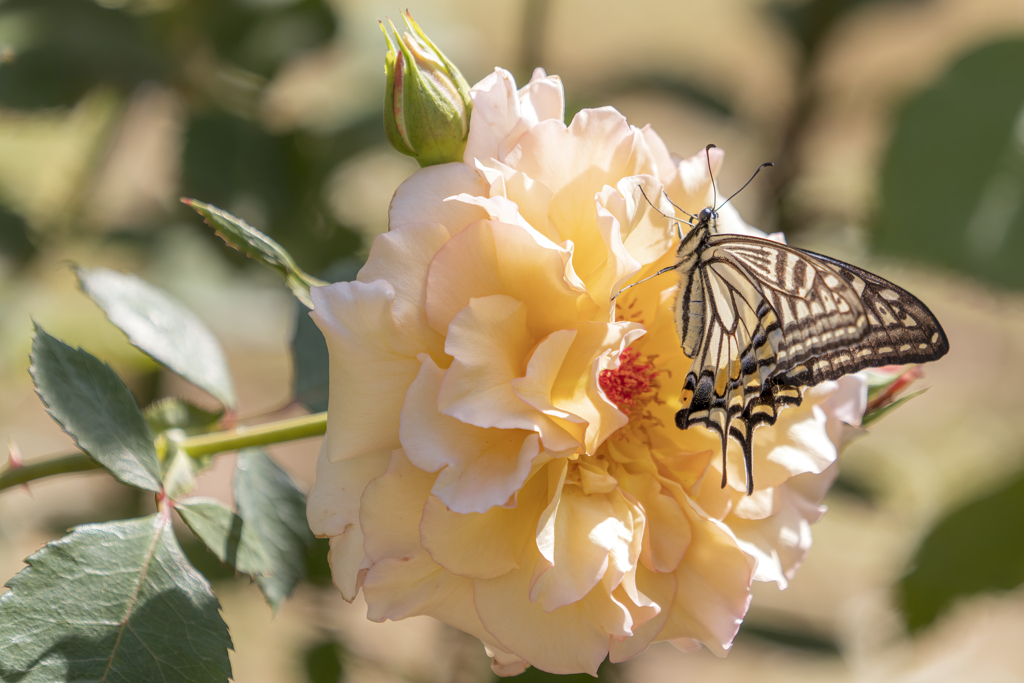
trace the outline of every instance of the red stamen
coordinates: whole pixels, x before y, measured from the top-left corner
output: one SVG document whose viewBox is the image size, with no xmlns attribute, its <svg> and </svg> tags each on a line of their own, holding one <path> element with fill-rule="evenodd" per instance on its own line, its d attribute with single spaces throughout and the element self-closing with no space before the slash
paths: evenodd
<svg viewBox="0 0 1024 683">
<path fill-rule="evenodd" d="M 637 362 L 641 354 L 628 346 L 619 356 L 619 368 L 602 371 L 599 376 L 599 383 L 609 400 L 616 404 L 621 412 L 628 415 L 636 408 L 640 399 L 645 404 L 650 397 L 646 396 L 657 386 L 654 380 L 659 373 L 653 370 L 653 364 Z"/>
</svg>

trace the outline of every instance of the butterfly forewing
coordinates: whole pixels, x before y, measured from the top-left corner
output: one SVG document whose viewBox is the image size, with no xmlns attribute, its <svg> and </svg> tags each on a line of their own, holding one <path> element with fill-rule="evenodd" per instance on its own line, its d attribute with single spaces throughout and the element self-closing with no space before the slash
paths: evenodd
<svg viewBox="0 0 1024 683">
<path fill-rule="evenodd" d="M 752 491 L 752 438 L 755 427 L 775 422 L 782 407 L 801 403 L 800 387 L 811 386 L 867 367 L 933 361 L 949 350 L 946 338 L 936 319 L 917 298 L 886 280 L 840 261 L 764 239 L 742 235 L 711 233 L 691 263 L 680 262 L 681 286 L 675 306 L 684 353 L 694 358 L 681 395 L 682 407 L 675 418 L 680 429 L 699 424 L 721 435 L 724 455 L 730 434 L 743 446 L 748 492 Z"/>
<path fill-rule="evenodd" d="M 835 269 L 857 292 L 864 306 L 869 326 L 867 333 L 861 341 L 851 347 L 843 347 L 820 355 L 807 362 L 794 366 L 779 380 L 793 386 L 809 386 L 866 368 L 934 361 L 947 353 L 949 347 L 947 338 L 936 318 L 922 302 L 909 292 L 878 276 L 851 265 L 823 255 L 805 252 L 809 256 Z"/>
</svg>

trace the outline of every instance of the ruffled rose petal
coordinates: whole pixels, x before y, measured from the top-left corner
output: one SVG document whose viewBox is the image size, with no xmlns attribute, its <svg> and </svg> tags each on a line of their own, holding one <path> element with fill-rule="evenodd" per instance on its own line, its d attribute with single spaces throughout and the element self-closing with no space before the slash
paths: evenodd
<svg viewBox="0 0 1024 683">
<path fill-rule="evenodd" d="M 826 429 L 830 439 L 840 451 L 851 441 L 865 433 L 860 424 L 867 407 L 867 384 L 865 372 L 861 372 L 843 377 L 836 381 L 837 387 L 836 392 L 823 402 L 821 406 L 827 417 Z"/>
<path fill-rule="evenodd" d="M 458 513 L 484 512 L 496 505 L 504 505 L 523 485 L 540 450 L 537 434 L 529 431 L 480 428 L 443 414 L 437 409 L 437 399 L 444 372 L 425 354 L 421 370 L 406 395 L 401 414 L 400 437 L 404 451 L 412 464 L 427 472 L 441 472 L 430 491 L 447 506 Z"/>
<path fill-rule="evenodd" d="M 690 638 L 698 640 L 719 656 L 723 656 L 730 647 L 749 605 L 750 597 L 749 589 L 756 562 L 741 550 L 728 528 L 718 522 L 701 518 L 691 506 L 680 504 L 691 525 L 693 539 L 683 560 L 675 572 L 677 589 L 669 618 L 660 637 L 665 639 Z"/>
<path fill-rule="evenodd" d="M 503 648 L 547 672 L 558 674 L 585 672 L 596 676 L 598 667 L 608 653 L 612 635 L 628 636 L 631 619 L 629 612 L 609 595 L 603 585 L 598 585 L 582 600 L 549 613 L 527 599 L 534 563 L 539 559 L 534 549 L 530 562 L 521 561 L 522 568 L 495 579 L 474 581 L 474 602 L 483 625 Z"/>
<path fill-rule="evenodd" d="M 640 324 L 621 322 L 617 323 L 584 323 L 577 326 L 577 334 L 551 388 L 551 401 L 554 406 L 578 416 L 587 422 L 585 442 L 588 453 L 596 453 L 599 446 L 615 431 L 627 423 L 628 419 L 604 394 L 599 385 L 599 374 L 616 362 L 620 353 L 646 332 Z"/>
<path fill-rule="evenodd" d="M 756 558 L 758 562 L 754 580 L 776 582 L 780 589 L 784 589 L 811 547 L 812 539 L 810 526 L 819 520 L 826 509 L 789 488 L 790 481 L 774 489 L 772 509 L 769 514 L 757 519 L 731 517 L 726 520 L 744 550 Z"/>
<path fill-rule="evenodd" d="M 537 530 L 537 546 L 544 560 L 537 564 L 537 572 L 530 594 L 530 600 L 539 604 L 546 613 L 579 601 L 593 589 L 610 569 L 615 574 L 614 585 L 634 566 L 638 558 L 643 530 L 643 517 L 634 504 L 617 491 L 603 495 L 587 495 L 578 484 L 564 483 L 564 477 L 562 485 L 555 489 L 551 502 L 542 515 Z"/>
<path fill-rule="evenodd" d="M 420 554 L 425 554 L 420 543 L 419 527 L 423 509 L 436 476 L 418 469 L 411 464 L 402 449 L 397 449 L 393 453 L 385 473 L 371 481 L 364 489 L 360 502 L 360 526 L 364 535 L 364 551 L 375 564 L 387 558 L 408 559 Z"/>
<path fill-rule="evenodd" d="M 551 224 L 563 240 L 571 240 L 575 245 L 575 269 L 589 286 L 592 278 L 598 277 L 608 258 L 608 243 L 594 239 L 598 234 L 594 198 L 606 184 L 613 186 L 623 177 L 652 173 L 654 169 L 645 141 L 638 131 L 630 127 L 623 116 L 617 110 L 607 107 L 579 112 L 568 127 L 556 120 L 543 121 L 524 134 L 505 158 L 504 163 L 548 187 L 554 193 L 548 213 Z"/>
<path fill-rule="evenodd" d="M 682 229 L 677 221 L 670 220 L 667 216 L 674 216 L 675 210 L 664 193 L 662 184 L 649 176 L 635 176 L 618 181 L 615 191 L 609 192 L 610 188 L 605 188 L 598 201 L 619 221 L 624 245 L 628 253 L 641 264 L 647 265 L 659 259 L 676 246 L 679 240 L 678 231 Z"/>
<path fill-rule="evenodd" d="M 553 193 L 548 187 L 525 174 L 495 160 L 490 160 L 485 163 L 478 161 L 477 168 L 490 185 L 490 197 L 503 196 L 516 205 L 521 216 L 535 229 L 554 243 L 562 243 L 562 238 L 550 224 L 548 215 Z"/>
<path fill-rule="evenodd" d="M 424 507 L 420 530 L 422 545 L 436 562 L 454 574 L 470 578 L 495 578 L 518 567 L 518 561 L 526 544 L 534 538 L 538 518 L 546 502 L 547 485 L 545 476 L 536 476 L 520 491 L 512 508 L 494 507 L 483 513 L 460 514 L 450 510 L 438 499 L 431 496 Z"/>
<path fill-rule="evenodd" d="M 325 336 L 332 361 L 330 365 L 331 398 L 326 440 L 328 459 L 333 462 L 398 445 L 399 414 L 395 407 L 400 405 L 405 392 L 419 371 L 418 353 L 426 350 L 427 344 L 413 337 L 412 330 L 402 327 L 392 314 L 395 291 L 386 280 L 378 280 L 372 283 L 344 282 L 310 289 L 314 310 L 311 315 Z"/>
<path fill-rule="evenodd" d="M 495 295 L 472 300 L 451 322 L 446 351 L 455 359 L 443 377 L 436 404 L 442 413 L 479 427 L 506 429 L 525 429 L 539 433 L 546 449 L 557 451 L 573 448 L 579 444 L 549 417 L 525 403 L 515 395 L 510 382 L 521 374 L 521 362 L 534 343 L 526 328 L 526 312 L 524 304 L 504 295 Z"/>
<path fill-rule="evenodd" d="M 427 351 L 437 359 L 443 358 L 444 337 L 428 326 L 425 310 L 427 277 L 429 266 L 436 253 L 451 238 L 448 229 L 439 224 L 421 224 L 412 229 L 391 231 L 378 235 L 374 240 L 367 262 L 360 271 L 357 279 L 362 282 L 386 281 L 394 289 L 395 297 L 392 307 L 392 313 L 399 327 L 410 331 L 413 338 L 420 340 Z M 394 273 L 390 264 L 401 261 L 404 265 L 400 273 Z"/>
<path fill-rule="evenodd" d="M 471 89 L 470 94 L 473 104 L 473 109 L 464 157 L 465 164 L 471 167 L 475 159 L 502 158 L 505 154 L 498 149 L 509 136 L 516 138 L 528 129 L 528 123 L 522 119 L 519 95 L 516 89 L 515 80 L 509 72 L 503 69 L 497 68 Z"/>
<path fill-rule="evenodd" d="M 612 638 L 609 656 L 610 662 L 623 662 L 644 652 L 661 632 L 670 615 L 669 607 L 673 604 L 676 587 L 676 576 L 672 573 L 655 573 L 641 566 L 636 569 L 636 584 L 647 604 L 656 607 L 655 614 L 649 619 L 641 621 L 636 613 L 641 609 L 632 605 L 630 601 L 623 601 L 634 616 L 633 636 L 624 639 Z"/>
<path fill-rule="evenodd" d="M 450 337 L 452 333 L 448 328 L 456 314 L 468 305 L 471 298 L 479 298 L 497 294 L 507 295 L 527 304 L 527 324 L 532 335 L 537 339 L 563 327 L 566 320 L 575 320 L 579 308 L 578 302 L 585 294 L 567 278 L 567 266 L 573 253 L 559 247 L 528 227 L 491 221 L 480 221 L 450 240 L 435 256 L 428 273 L 426 301 L 426 312 L 429 323 L 435 330 Z"/>
<path fill-rule="evenodd" d="M 367 484 L 386 470 L 391 454 L 389 450 L 381 451 L 333 463 L 328 458 L 326 442 L 321 447 L 316 466 L 316 485 L 309 495 L 307 502 L 307 519 L 311 530 L 317 537 L 335 537 L 352 527 L 358 527 L 358 518 L 360 498 Z"/>
<path fill-rule="evenodd" d="M 774 425 L 759 428 L 755 433 L 755 452 L 764 455 L 755 458 L 754 469 L 756 473 L 755 485 L 760 488 L 769 488 L 779 485 L 789 478 L 806 472 L 821 473 L 834 462 L 837 456 L 836 446 L 829 440 L 826 428 L 827 417 L 815 400 L 815 396 L 808 389 L 801 406 L 783 409 Z"/>
<path fill-rule="evenodd" d="M 672 493 L 663 487 L 655 471 L 649 471 L 634 475 L 624 468 L 617 468 L 612 472 L 623 488 L 639 501 L 645 512 L 645 529 L 641 559 L 643 565 L 656 572 L 666 573 L 674 571 L 684 557 L 692 538 L 689 522 Z"/>
<path fill-rule="evenodd" d="M 492 658 L 491 665 L 492 672 L 499 677 L 507 677 L 516 676 L 524 672 L 531 665 L 518 656 L 490 647 L 485 646 L 485 653 Z"/>
<path fill-rule="evenodd" d="M 564 92 L 561 80 L 558 76 L 548 76 L 542 68 L 536 68 L 530 82 L 519 90 L 521 116 L 528 127 L 533 127 L 543 120 L 552 119 L 559 121 L 564 121 L 565 111 Z"/>
<path fill-rule="evenodd" d="M 478 208 L 462 204 L 438 201 L 461 193 L 487 195 L 487 184 L 473 168 L 464 164 L 451 163 L 426 167 L 413 174 L 398 187 L 389 207 L 389 231 L 416 230 L 418 226 L 426 224 L 444 225 L 452 235 L 468 225 L 486 216 Z"/>
<path fill-rule="evenodd" d="M 338 589 L 345 601 L 351 603 L 355 598 L 361 588 L 365 571 L 371 563 L 362 550 L 363 536 L 357 524 L 347 528 L 340 534 L 330 538 L 328 559 L 333 582 Z"/>
<path fill-rule="evenodd" d="M 483 628 L 472 604 L 472 581 L 451 574 L 435 563 L 419 544 L 419 523 L 433 477 L 413 467 L 401 450 L 395 450 L 386 472 L 368 485 L 363 495 L 360 519 L 365 535 L 364 545 L 366 552 L 374 561 L 365 573 L 362 586 L 368 607 L 368 618 L 375 621 L 397 620 L 423 614 L 427 614 L 490 643 L 494 642 Z"/>
<path fill-rule="evenodd" d="M 724 151 L 719 148 L 713 148 L 706 151 L 702 150 L 678 163 L 674 177 L 665 180 L 666 190 L 673 201 L 683 210 L 695 215 L 702 209 L 709 206 L 715 194 L 712 185 L 712 174 L 717 177 L 724 159 Z"/>
<path fill-rule="evenodd" d="M 655 169 L 654 177 L 661 179 L 664 184 L 672 180 L 677 172 L 677 164 L 665 143 L 649 124 L 639 130 L 648 146 Z M 652 197 L 652 201 L 657 201 Z"/>
</svg>

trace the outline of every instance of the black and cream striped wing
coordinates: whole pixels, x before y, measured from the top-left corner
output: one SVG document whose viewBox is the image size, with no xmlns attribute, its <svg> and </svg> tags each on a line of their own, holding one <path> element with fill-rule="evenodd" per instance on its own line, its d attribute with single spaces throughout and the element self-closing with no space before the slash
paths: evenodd
<svg viewBox="0 0 1024 683">
<path fill-rule="evenodd" d="M 751 466 L 753 429 L 760 424 L 773 424 L 783 406 L 801 403 L 799 387 L 808 386 L 868 367 L 932 360 L 943 355 L 949 346 L 935 318 L 918 299 L 887 281 L 839 261 L 755 237 L 721 234 L 710 237 L 690 276 L 691 283 L 677 300 L 677 314 L 687 318 L 679 323 L 685 351 L 694 359 L 682 391 L 682 408 L 675 418 L 680 429 L 700 423 L 722 437 L 723 455 L 730 435 L 743 446 L 748 491 L 752 490 Z"/>
<path fill-rule="evenodd" d="M 865 309 L 869 325 L 867 336 L 854 345 L 831 350 L 790 368 L 779 380 L 791 386 L 810 386 L 867 368 L 935 361 L 949 351 L 948 340 L 940 324 L 925 304 L 910 293 L 885 279 L 850 264 L 812 252 L 802 252 L 820 263 L 830 266 L 857 292 Z"/>
</svg>

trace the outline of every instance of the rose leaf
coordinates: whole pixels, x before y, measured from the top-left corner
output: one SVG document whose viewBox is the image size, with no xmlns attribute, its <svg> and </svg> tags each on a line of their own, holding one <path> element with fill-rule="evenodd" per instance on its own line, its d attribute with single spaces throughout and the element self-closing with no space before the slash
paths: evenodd
<svg viewBox="0 0 1024 683">
<path fill-rule="evenodd" d="M 291 256 L 280 244 L 249 225 L 244 221 L 214 206 L 192 199 L 181 199 L 184 203 L 199 213 L 226 243 L 249 257 L 279 272 L 285 279 L 287 285 L 298 299 L 309 308 L 313 308 L 309 293 L 310 286 L 321 286 L 325 283 L 300 269 Z"/>
<path fill-rule="evenodd" d="M 134 276 L 103 268 L 85 268 L 77 265 L 74 269 L 82 290 L 104 311 L 110 321 L 127 335 L 129 342 L 185 379 L 206 391 L 227 407 L 235 407 L 237 399 L 224 352 L 218 340 L 203 322 L 181 303 L 162 290 Z"/>
<path fill-rule="evenodd" d="M 0 597 L 0 679 L 33 683 L 47 681 L 163 681 L 167 683 L 208 683 L 228 680 L 232 674 L 227 651 L 233 645 L 208 582 L 188 563 L 175 538 L 168 512 L 159 512 L 143 519 L 79 526 L 70 535 L 46 545 L 25 560 L 29 565 L 7 583 L 11 590 Z"/>
<path fill-rule="evenodd" d="M 130 391 L 110 367 L 85 351 L 73 348 L 54 338 L 36 324 L 32 351 L 30 371 L 38 394 L 52 418 L 74 439 L 80 448 L 124 483 L 152 491 L 161 491 L 161 474 L 152 434 Z"/>
<path fill-rule="evenodd" d="M 252 526 L 269 556 L 272 569 L 267 576 L 259 576 L 256 580 L 268 603 L 276 610 L 306 574 L 307 553 L 315 540 L 306 520 L 306 497 L 286 473 L 282 470 L 260 449 L 248 449 L 239 454 L 234 482 L 234 493 L 238 512 L 245 524 Z"/>
<path fill-rule="evenodd" d="M 258 535 L 251 524 L 244 523 L 242 519 L 219 501 L 211 498 L 196 497 L 180 501 L 176 506 L 181 517 L 201 541 L 224 563 L 235 568 L 239 571 L 254 576 L 268 575 L 272 570 L 272 565 Z"/>
</svg>

